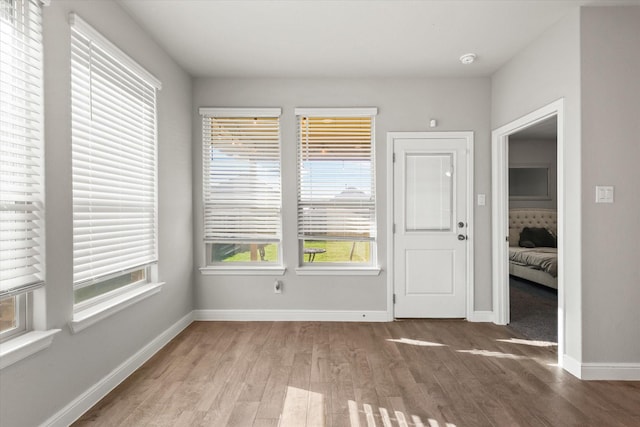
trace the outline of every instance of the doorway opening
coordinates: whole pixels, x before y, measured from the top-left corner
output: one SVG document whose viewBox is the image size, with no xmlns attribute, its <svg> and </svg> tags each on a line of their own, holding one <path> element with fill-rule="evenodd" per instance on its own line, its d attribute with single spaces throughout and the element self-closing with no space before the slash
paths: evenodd
<svg viewBox="0 0 640 427">
<path fill-rule="evenodd" d="M 495 323 L 505 325 L 510 323 L 511 291 L 524 291 L 534 299 L 543 298 L 543 303 L 555 305 L 550 314 L 557 319 L 552 325 L 558 325 L 555 329 L 558 347 L 558 360 L 560 365 L 564 351 L 564 287 L 562 274 L 564 227 L 563 201 L 564 197 L 564 175 L 563 100 L 559 100 L 493 131 L 492 135 L 493 251 L 493 300 Z M 519 289 L 511 288 L 511 283 Z"/>
<path fill-rule="evenodd" d="M 509 304 L 508 311 L 509 327 L 521 335 L 531 340 L 549 343 L 557 343 L 557 274 L 558 270 L 557 241 L 557 117 L 555 115 L 508 136 L 508 184 L 509 288 Z"/>
</svg>

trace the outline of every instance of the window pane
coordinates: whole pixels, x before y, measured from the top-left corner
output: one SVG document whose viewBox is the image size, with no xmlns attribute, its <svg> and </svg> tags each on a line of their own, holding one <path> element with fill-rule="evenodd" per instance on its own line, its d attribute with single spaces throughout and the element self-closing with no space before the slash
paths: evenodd
<svg viewBox="0 0 640 427">
<path fill-rule="evenodd" d="M 281 222 L 280 113 L 280 108 L 252 109 L 236 108 L 228 109 L 206 108 L 200 110 L 203 122 L 203 190 L 204 212 L 204 239 L 206 244 L 208 265 L 220 265 L 234 263 L 238 265 L 264 263 L 277 264 L 281 262 L 280 250 Z"/>
<path fill-rule="evenodd" d="M 87 286 L 74 290 L 74 303 L 77 304 L 118 289 L 137 282 L 146 281 L 146 268 L 145 268 L 128 273 L 88 286 Z"/>
<path fill-rule="evenodd" d="M 5 298 L 0 300 L 0 333 L 6 332 L 11 330 L 17 327 L 17 298 L 16 296 Z"/>
<path fill-rule="evenodd" d="M 406 230 L 411 231 L 428 230 L 449 231 L 452 226 L 452 202 L 453 198 L 452 175 L 452 156 L 448 154 L 422 154 L 418 155 L 408 155 L 406 161 L 406 196 L 405 200 L 406 224 Z"/>
<path fill-rule="evenodd" d="M 275 243 L 266 244 L 264 243 L 214 243 L 209 245 L 211 256 L 210 258 L 212 263 L 233 263 L 260 262 L 277 263 L 279 260 L 279 245 Z"/>
<path fill-rule="evenodd" d="M 237 254 L 246 252 L 250 255 L 244 261 L 259 260 L 264 247 L 257 253 L 255 248 L 251 251 L 248 245 L 268 241 L 276 242 L 280 240 L 281 230 L 280 126 L 279 121 L 279 109 L 270 109 L 275 116 L 255 117 L 243 109 L 225 110 L 223 114 L 238 113 L 235 117 L 221 116 L 222 112 L 210 110 L 203 113 L 203 183 L 204 217 L 204 237 L 206 242 L 215 245 L 213 262 L 228 261 Z M 241 241 L 247 244 L 236 247 L 227 241 Z M 219 244 L 220 239 L 228 242 Z"/>
<path fill-rule="evenodd" d="M 373 240 L 375 236 L 375 195 L 373 153 L 373 117 L 313 117 L 299 116 L 298 141 L 298 231 L 300 237 L 312 239 L 330 235 L 342 238 L 353 237 L 362 240 Z"/>
<path fill-rule="evenodd" d="M 336 241 L 314 240 L 303 240 L 303 262 L 308 263 L 318 262 L 321 263 L 370 263 L 371 259 L 371 242 L 365 241 Z"/>
<path fill-rule="evenodd" d="M 304 249 L 300 255 L 303 263 L 347 264 L 354 263 L 372 264 L 373 246 L 376 237 L 374 139 L 374 117 L 376 109 L 361 109 L 297 109 L 298 121 L 298 235 Z"/>
</svg>

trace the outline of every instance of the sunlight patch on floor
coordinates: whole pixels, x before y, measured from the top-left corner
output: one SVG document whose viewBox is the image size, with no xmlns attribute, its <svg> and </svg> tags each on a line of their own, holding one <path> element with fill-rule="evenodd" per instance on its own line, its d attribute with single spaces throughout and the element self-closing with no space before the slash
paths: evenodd
<svg viewBox="0 0 640 427">
<path fill-rule="evenodd" d="M 299 388 L 288 386 L 286 392 L 282 412 L 279 418 L 279 427 L 324 426 L 328 424 L 326 402 L 323 394 Z M 348 400 L 347 404 L 349 419 L 349 426 L 355 427 L 456 427 L 456 424 L 447 422 L 441 423 L 432 418 L 427 418 L 426 425 L 419 415 L 406 414 L 401 410 L 392 410 L 382 407 L 377 408 L 371 404 L 363 403 L 361 409 L 355 400 Z"/>
<path fill-rule="evenodd" d="M 496 341 L 508 343 L 527 345 L 537 347 L 550 347 L 557 346 L 557 342 L 530 340 L 514 338 L 510 339 L 497 339 Z"/>
<path fill-rule="evenodd" d="M 302 425 L 312 426 L 322 426 L 326 425 L 324 406 L 324 397 L 322 394 L 294 387 L 288 386 L 286 392 L 285 399 L 279 425 L 282 427 L 297 427 L 301 425 L 303 419 Z"/>
<path fill-rule="evenodd" d="M 408 427 L 408 424 L 403 413 L 400 411 L 395 411 L 395 416 L 399 427 Z"/>
<path fill-rule="evenodd" d="M 353 427 L 357 426 L 359 427 L 360 425 L 359 418 L 359 414 L 358 407 L 356 402 L 352 400 L 348 400 L 349 417 L 350 421 L 350 425 Z"/>
<path fill-rule="evenodd" d="M 439 424 L 436 420 L 429 418 L 428 421 L 428 426 L 431 427 L 456 427 L 456 425 L 452 423 L 446 422 L 445 421 L 444 425 Z"/>
<path fill-rule="evenodd" d="M 427 347 L 436 347 L 447 346 L 447 345 L 439 343 L 431 342 L 427 341 L 417 340 L 406 338 L 401 338 L 399 339 L 387 339 L 387 341 L 411 345 Z"/>
<path fill-rule="evenodd" d="M 348 400 L 350 427 L 378 427 L 376 426 L 388 427 L 456 427 L 456 424 L 446 422 L 443 424 L 432 418 L 428 418 L 426 425 L 418 415 L 408 415 L 398 409 L 391 412 L 387 409 L 380 406 L 376 414 L 375 408 L 368 404 L 362 404 L 362 411 L 358 407 L 358 403 L 352 400 Z M 365 414 L 366 423 L 361 423 L 361 414 Z"/>
<path fill-rule="evenodd" d="M 413 425 L 417 427 L 425 427 L 425 424 L 422 423 L 422 420 L 417 416 L 413 415 L 411 416 L 413 424 Z"/>
<path fill-rule="evenodd" d="M 363 404 L 363 407 L 367 422 L 368 425 L 375 425 L 375 417 L 372 406 L 368 404 Z"/>
<path fill-rule="evenodd" d="M 379 408 L 383 427 L 392 427 L 392 422 L 388 412 L 386 408 Z"/>
<path fill-rule="evenodd" d="M 471 350 L 457 350 L 457 352 L 463 353 L 467 353 L 477 355 L 488 357 L 519 360 L 520 359 L 527 359 L 527 357 L 517 355 L 513 354 L 500 352 L 490 351 L 484 350 L 475 349 Z"/>
<path fill-rule="evenodd" d="M 323 394 L 315 392 L 309 391 L 308 409 L 307 416 L 307 427 L 313 426 L 324 427 L 327 423 L 325 419 L 325 403 Z"/>
</svg>

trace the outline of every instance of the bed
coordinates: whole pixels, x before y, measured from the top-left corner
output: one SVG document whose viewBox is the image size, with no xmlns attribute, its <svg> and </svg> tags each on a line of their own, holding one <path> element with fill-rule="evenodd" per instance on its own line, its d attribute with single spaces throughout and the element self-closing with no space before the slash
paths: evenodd
<svg viewBox="0 0 640 427">
<path fill-rule="evenodd" d="M 548 246 L 524 247 L 519 246 L 521 234 L 525 228 L 547 229 L 550 235 L 556 236 L 557 230 L 557 210 L 543 209 L 519 209 L 509 209 L 509 274 L 521 278 L 552 288 L 557 289 L 557 263 L 557 248 Z"/>
</svg>

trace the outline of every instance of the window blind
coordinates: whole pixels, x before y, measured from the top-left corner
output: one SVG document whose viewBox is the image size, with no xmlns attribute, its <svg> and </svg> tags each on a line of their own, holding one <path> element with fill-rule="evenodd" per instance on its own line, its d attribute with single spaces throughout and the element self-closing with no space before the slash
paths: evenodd
<svg viewBox="0 0 640 427">
<path fill-rule="evenodd" d="M 374 117 L 377 111 L 374 107 L 366 109 L 295 109 L 298 120 L 298 235 L 300 239 L 313 240 L 333 240 L 370 241 L 376 238 L 375 215 L 375 196 L 373 135 Z"/>
<path fill-rule="evenodd" d="M 156 169 L 157 165 L 156 134 L 156 92 L 159 82 L 77 16 L 71 15 L 72 120 L 73 228 L 74 288 L 99 281 L 120 272 L 124 272 L 157 262 L 157 230 Z"/>
<path fill-rule="evenodd" d="M 281 219 L 280 132 L 279 119 L 281 109 L 224 109 L 204 108 L 199 111 L 203 117 L 203 164 L 204 240 L 208 242 L 245 242 L 258 243 L 279 242 L 281 238 Z"/>
<path fill-rule="evenodd" d="M 41 5 L 40 1 L 18 0 L 0 0 L 0 233 L 0 297 L 20 294 L 44 284 L 43 241 L 44 237 L 43 170 L 42 56 Z"/>
</svg>

